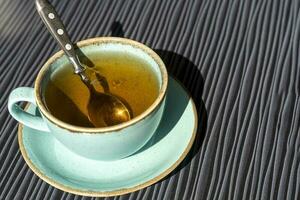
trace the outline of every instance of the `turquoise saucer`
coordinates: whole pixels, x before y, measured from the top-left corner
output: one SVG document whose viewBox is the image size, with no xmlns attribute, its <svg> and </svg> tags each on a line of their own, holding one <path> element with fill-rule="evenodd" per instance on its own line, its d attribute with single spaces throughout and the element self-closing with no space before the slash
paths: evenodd
<svg viewBox="0 0 300 200">
<path fill-rule="evenodd" d="M 112 161 L 105 161 L 93 160 L 82 157 L 70 151 L 66 148 L 49 133 L 38 131 L 24 126 L 20 124 L 18 134 L 19 143 L 21 152 L 26 162 L 36 175 L 51 185 L 64 191 L 85 196 L 112 196 L 124 194 L 138 190 L 153 184 L 161 179 L 175 169 L 188 153 L 194 141 L 197 127 L 197 114 L 193 100 L 180 84 L 172 78 L 170 78 L 167 94 L 167 100 L 164 115 L 158 129 L 152 138 L 144 147 L 134 154 L 124 159 Z M 33 113 L 38 112 L 35 106 L 29 105 L 27 108 L 28 112 Z"/>
</svg>

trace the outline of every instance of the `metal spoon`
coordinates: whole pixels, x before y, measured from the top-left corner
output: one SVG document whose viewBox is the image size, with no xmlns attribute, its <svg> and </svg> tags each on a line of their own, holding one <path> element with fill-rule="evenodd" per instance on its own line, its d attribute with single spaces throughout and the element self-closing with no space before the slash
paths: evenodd
<svg viewBox="0 0 300 200">
<path fill-rule="evenodd" d="M 75 74 L 79 75 L 84 83 L 88 88 L 90 92 L 90 97 L 88 105 L 88 119 L 92 122 L 94 126 L 99 127 L 109 126 L 118 124 L 130 120 L 131 116 L 128 108 L 120 99 L 113 95 L 107 90 L 103 93 L 97 92 L 87 74 L 91 74 L 92 72 L 86 73 L 87 70 L 92 70 L 88 67 L 84 67 L 80 62 L 72 44 L 65 28 L 54 8 L 47 0 L 35 0 L 36 7 L 38 12 L 44 23 L 49 31 L 59 44 L 67 56 L 70 61 L 73 65 Z M 93 74 L 98 72 L 92 71 Z"/>
</svg>

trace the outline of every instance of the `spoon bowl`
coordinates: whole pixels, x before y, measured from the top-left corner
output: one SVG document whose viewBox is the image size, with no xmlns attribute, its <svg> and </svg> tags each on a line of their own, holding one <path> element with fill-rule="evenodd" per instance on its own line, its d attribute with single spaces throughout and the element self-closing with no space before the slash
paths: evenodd
<svg viewBox="0 0 300 200">
<path fill-rule="evenodd" d="M 92 92 L 90 98 L 89 103 L 87 107 L 88 109 L 88 113 L 89 119 L 93 124 L 96 127 L 100 127 L 111 126 L 119 124 L 130 120 L 131 116 L 129 111 L 124 103 L 113 95 L 106 93 L 102 93 Z"/>
</svg>

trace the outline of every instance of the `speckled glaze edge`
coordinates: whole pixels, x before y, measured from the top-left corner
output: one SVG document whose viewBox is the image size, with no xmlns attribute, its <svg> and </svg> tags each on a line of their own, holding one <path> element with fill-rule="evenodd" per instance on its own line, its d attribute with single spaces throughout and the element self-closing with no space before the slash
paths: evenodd
<svg viewBox="0 0 300 200">
<path fill-rule="evenodd" d="M 60 120 L 55 117 L 49 112 L 47 110 L 43 103 L 42 98 L 40 94 L 41 87 L 41 83 L 45 74 L 46 74 L 47 70 L 51 64 L 64 55 L 62 50 L 56 53 L 51 57 L 47 61 L 43 66 L 37 76 L 34 87 L 35 97 L 36 102 L 38 107 L 41 112 L 46 118 L 57 126 L 64 129 L 68 130 L 73 133 L 83 134 L 87 133 L 100 134 L 106 134 L 116 132 L 121 130 L 127 127 L 131 126 L 144 119 L 157 109 L 163 101 L 165 97 L 168 83 L 168 74 L 165 66 L 163 62 L 159 56 L 150 48 L 143 44 L 133 40 L 124 38 L 112 37 L 99 37 L 84 40 L 75 44 L 79 47 L 81 47 L 106 43 L 115 43 L 120 44 L 129 45 L 136 48 L 141 50 L 147 54 L 156 62 L 159 67 L 162 77 L 162 86 L 156 99 L 153 103 L 148 109 L 138 116 L 132 119 L 127 122 L 113 126 L 98 128 L 93 128 L 81 127 L 68 124 Z"/>
<path fill-rule="evenodd" d="M 25 149 L 23 142 L 23 134 L 22 136 L 23 125 L 19 123 L 18 130 L 18 141 L 21 153 L 25 161 L 29 167 L 36 175 L 49 184 L 63 191 L 78 195 L 94 197 L 103 197 L 116 196 L 134 192 L 149 186 L 159 181 L 165 177 L 179 165 L 183 160 L 186 156 L 190 150 L 194 142 L 196 135 L 198 124 L 198 119 L 196 107 L 194 101 L 190 96 L 190 100 L 192 101 L 192 106 L 195 119 L 195 125 L 193 131 L 192 136 L 186 148 L 176 162 L 163 172 L 159 175 L 143 183 L 133 187 L 110 191 L 96 191 L 82 190 L 69 187 L 57 182 L 44 174 L 36 167 L 30 159 Z M 26 104 L 25 110 L 29 108 L 29 104 Z M 188 94 L 189 94 L 184 87 L 183 87 Z"/>
</svg>

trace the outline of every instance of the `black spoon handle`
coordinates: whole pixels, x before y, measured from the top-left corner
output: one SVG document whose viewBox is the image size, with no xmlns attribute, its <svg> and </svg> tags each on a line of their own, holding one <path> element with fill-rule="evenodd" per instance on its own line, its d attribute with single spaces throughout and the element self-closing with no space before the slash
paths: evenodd
<svg viewBox="0 0 300 200">
<path fill-rule="evenodd" d="M 36 8 L 39 14 L 47 28 L 53 37 L 54 37 L 61 47 L 61 48 L 65 53 L 68 57 L 69 59 L 72 63 L 76 74 L 81 74 L 84 70 L 85 69 L 81 64 L 75 52 L 74 47 L 66 30 L 59 16 L 52 5 L 46 0 L 35 0 Z"/>
</svg>

